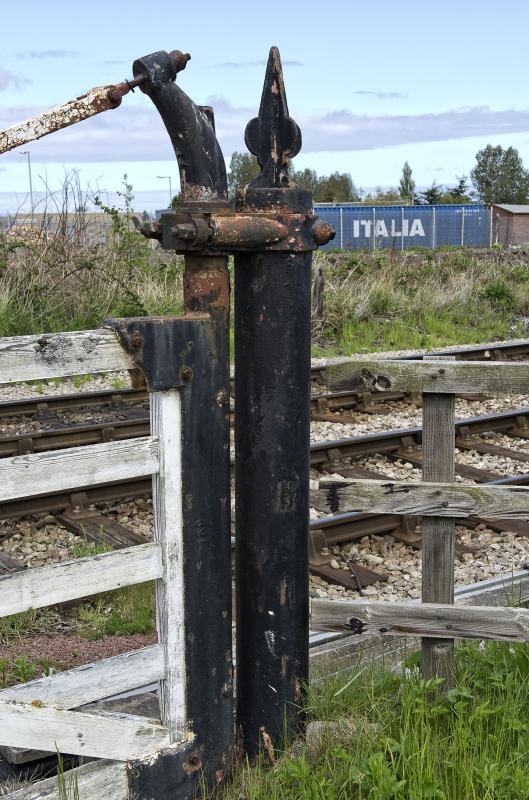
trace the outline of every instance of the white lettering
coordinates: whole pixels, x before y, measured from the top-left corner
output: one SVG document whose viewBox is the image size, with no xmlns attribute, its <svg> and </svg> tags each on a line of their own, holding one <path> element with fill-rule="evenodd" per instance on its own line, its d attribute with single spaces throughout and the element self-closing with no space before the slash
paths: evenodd
<svg viewBox="0 0 529 800">
<path fill-rule="evenodd" d="M 424 237 L 425 235 L 424 229 L 422 223 L 420 219 L 414 219 L 411 228 L 409 236 L 420 236 Z"/>
<path fill-rule="evenodd" d="M 354 220 L 353 223 L 353 237 L 355 238 L 359 238 L 360 234 L 359 226 L 360 226 L 359 220 Z"/>
<path fill-rule="evenodd" d="M 371 235 L 371 221 L 369 220 L 360 220 L 360 224 L 364 226 L 364 236 L 368 239 Z"/>
<path fill-rule="evenodd" d="M 382 220 L 378 220 L 376 221 L 375 232 L 375 236 L 383 236 L 387 237 L 388 233 L 386 225 L 384 221 Z"/>
<path fill-rule="evenodd" d="M 402 235 L 401 232 L 396 230 L 396 223 L 395 219 L 391 219 L 391 236 L 395 238 L 395 237 L 399 237 Z"/>
</svg>

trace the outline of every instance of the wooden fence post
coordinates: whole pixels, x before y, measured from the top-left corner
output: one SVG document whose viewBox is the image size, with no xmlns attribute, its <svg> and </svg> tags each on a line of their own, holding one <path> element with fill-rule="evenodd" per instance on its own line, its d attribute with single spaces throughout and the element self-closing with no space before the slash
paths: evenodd
<svg viewBox="0 0 529 800">
<path fill-rule="evenodd" d="M 423 480 L 433 482 L 453 482 L 455 473 L 455 395 L 423 392 L 423 429 L 422 438 L 423 460 Z M 422 526 L 422 603 L 454 603 L 454 548 L 455 522 L 454 518 L 423 517 Z M 422 673 L 425 678 L 440 677 L 444 679 L 443 690 L 449 688 L 453 680 L 454 641 L 449 639 L 422 638 Z M 425 357 L 425 360 L 439 360 L 439 357 Z M 455 360 L 453 356 L 442 360 Z"/>
</svg>

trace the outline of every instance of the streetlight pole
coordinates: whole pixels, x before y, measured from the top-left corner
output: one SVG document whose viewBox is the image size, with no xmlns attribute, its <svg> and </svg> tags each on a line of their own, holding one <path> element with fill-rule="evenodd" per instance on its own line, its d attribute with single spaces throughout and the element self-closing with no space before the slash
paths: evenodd
<svg viewBox="0 0 529 800">
<path fill-rule="evenodd" d="M 32 177 L 30 151 L 20 151 L 20 155 L 26 155 L 27 157 L 28 168 L 29 176 L 30 198 L 31 208 L 31 219 L 33 224 L 34 212 L 33 194 L 32 183 Z"/>
<path fill-rule="evenodd" d="M 172 193 L 172 181 L 171 176 L 167 175 L 163 175 L 165 176 L 157 176 L 158 179 L 167 179 L 169 183 L 169 195 L 170 193 L 169 207 L 173 206 L 172 205 L 173 194 Z"/>
</svg>

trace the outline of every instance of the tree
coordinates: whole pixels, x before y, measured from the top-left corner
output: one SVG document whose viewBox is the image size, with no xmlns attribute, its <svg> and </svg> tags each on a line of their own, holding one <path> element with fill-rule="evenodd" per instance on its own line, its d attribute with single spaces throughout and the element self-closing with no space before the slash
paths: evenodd
<svg viewBox="0 0 529 800">
<path fill-rule="evenodd" d="M 353 181 L 349 173 L 340 173 L 337 171 L 328 176 L 323 176 L 318 179 L 318 184 L 313 196 L 315 202 L 345 202 L 358 200 L 359 196 Z"/>
<path fill-rule="evenodd" d="M 320 179 L 318 177 L 316 171 L 309 168 L 298 171 L 294 171 L 291 173 L 291 177 L 294 183 L 298 185 L 299 187 L 311 192 L 315 196 L 317 192 Z"/>
<path fill-rule="evenodd" d="M 524 204 L 528 202 L 529 196 L 529 172 L 524 168 L 522 160 L 517 149 L 510 147 L 506 149 L 499 145 L 494 147 L 490 144 L 476 154 L 476 165 L 471 172 L 471 180 L 479 199 L 486 203 L 503 203 Z"/>
<path fill-rule="evenodd" d="M 455 186 L 448 190 L 448 192 L 453 199 L 457 202 L 461 202 L 463 200 L 468 200 L 468 194 L 469 188 L 467 178 L 464 174 L 463 176 L 457 176 L 458 183 Z"/>
<path fill-rule="evenodd" d="M 434 180 L 431 186 L 417 195 L 415 201 L 419 205 L 428 205 L 439 204 L 442 200 L 443 194 L 442 187 L 438 186 L 435 180 Z"/>
<path fill-rule="evenodd" d="M 415 190 L 415 183 L 412 177 L 412 170 L 408 162 L 405 160 L 402 170 L 402 175 L 399 184 L 399 193 L 401 197 L 413 197 Z"/>
<path fill-rule="evenodd" d="M 231 157 L 228 175 L 228 188 L 230 197 L 233 197 L 238 189 L 243 187 L 250 183 L 260 172 L 260 168 L 254 155 L 247 153 L 242 153 L 235 151 Z"/>
</svg>

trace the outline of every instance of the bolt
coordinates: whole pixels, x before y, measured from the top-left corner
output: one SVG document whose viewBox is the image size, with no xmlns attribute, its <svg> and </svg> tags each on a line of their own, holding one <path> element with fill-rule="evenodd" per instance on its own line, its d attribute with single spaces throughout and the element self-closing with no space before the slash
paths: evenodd
<svg viewBox="0 0 529 800">
<path fill-rule="evenodd" d="M 185 367 L 180 371 L 180 376 L 183 381 L 188 381 L 192 378 L 193 372 L 193 370 L 189 367 Z"/>
<path fill-rule="evenodd" d="M 131 343 L 132 347 L 136 348 L 140 348 L 143 344 L 143 340 L 141 336 L 137 333 L 135 333 L 131 338 Z"/>
<path fill-rule="evenodd" d="M 176 68 L 176 71 L 179 72 L 185 69 L 187 65 L 187 62 L 191 59 L 191 55 L 188 53 L 184 53 L 179 50 L 172 50 L 169 54 Z"/>
</svg>

